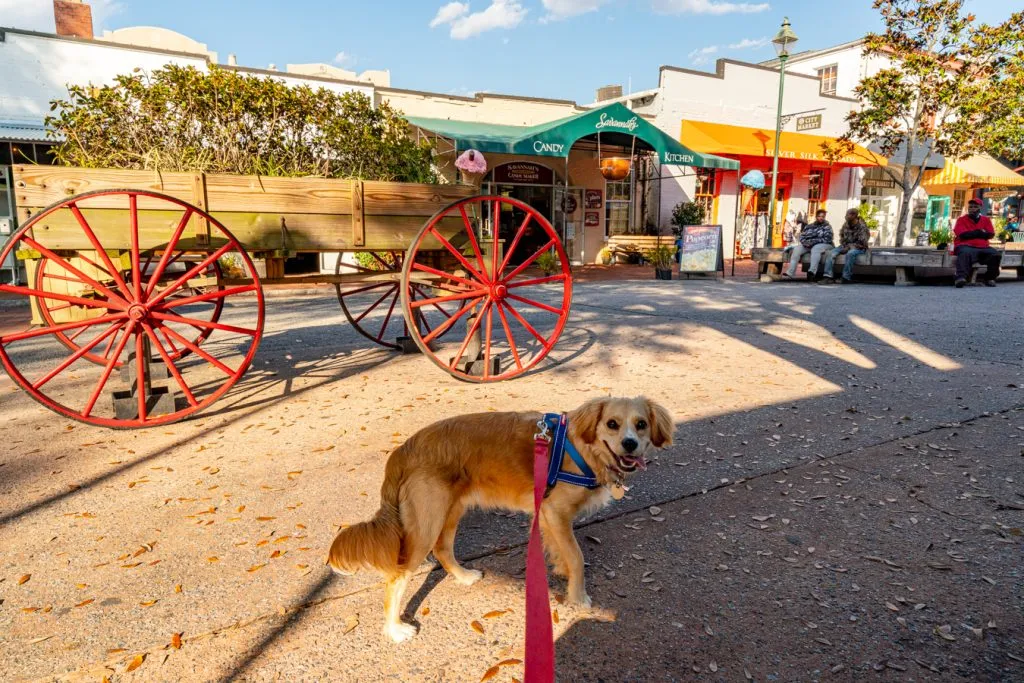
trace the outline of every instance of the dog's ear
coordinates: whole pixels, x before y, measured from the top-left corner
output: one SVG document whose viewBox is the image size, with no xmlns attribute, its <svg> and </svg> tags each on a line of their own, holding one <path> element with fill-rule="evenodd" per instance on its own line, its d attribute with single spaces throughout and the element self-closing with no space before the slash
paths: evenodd
<svg viewBox="0 0 1024 683">
<path fill-rule="evenodd" d="M 648 399 L 645 399 L 648 408 L 649 422 L 651 429 L 651 441 L 654 446 L 660 448 L 671 445 L 673 441 L 674 423 L 671 415 L 666 408 Z"/>
<path fill-rule="evenodd" d="M 597 438 L 597 427 L 600 423 L 602 417 L 605 399 L 593 399 L 586 403 L 577 410 L 574 416 L 577 432 L 586 444 L 594 443 Z"/>
</svg>

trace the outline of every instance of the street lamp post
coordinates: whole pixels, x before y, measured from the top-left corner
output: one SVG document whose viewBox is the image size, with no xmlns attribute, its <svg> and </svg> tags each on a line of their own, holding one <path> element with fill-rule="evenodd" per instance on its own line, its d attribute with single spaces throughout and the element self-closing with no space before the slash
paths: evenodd
<svg viewBox="0 0 1024 683">
<path fill-rule="evenodd" d="M 774 149 L 770 203 L 770 215 L 768 223 L 770 230 L 768 231 L 766 247 L 772 247 L 772 237 L 775 231 L 779 150 L 781 133 L 785 67 L 790 53 L 790 49 L 798 40 L 797 36 L 792 30 L 788 17 L 784 17 L 781 28 L 772 41 L 780 61 L 779 92 L 778 98 Z"/>
</svg>

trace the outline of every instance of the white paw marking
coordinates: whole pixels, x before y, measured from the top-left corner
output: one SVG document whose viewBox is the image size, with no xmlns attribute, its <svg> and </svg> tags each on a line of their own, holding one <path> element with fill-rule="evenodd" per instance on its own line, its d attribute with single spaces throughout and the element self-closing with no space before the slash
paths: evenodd
<svg viewBox="0 0 1024 683">
<path fill-rule="evenodd" d="M 400 643 L 408 640 L 414 637 L 418 631 L 416 627 L 410 624 L 402 623 L 394 624 L 385 625 L 384 630 L 385 634 L 395 643 Z"/>
<path fill-rule="evenodd" d="M 466 586 L 471 586 L 483 578 L 483 573 L 478 570 L 464 570 L 461 576 L 454 577 L 459 584 Z"/>
</svg>

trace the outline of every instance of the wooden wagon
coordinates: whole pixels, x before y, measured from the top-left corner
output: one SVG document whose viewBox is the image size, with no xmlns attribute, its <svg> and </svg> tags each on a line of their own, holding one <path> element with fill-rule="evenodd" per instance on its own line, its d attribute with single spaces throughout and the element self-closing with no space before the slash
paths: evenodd
<svg viewBox="0 0 1024 683">
<path fill-rule="evenodd" d="M 514 378 L 534 368 L 551 350 L 565 326 L 571 301 L 571 273 L 559 237 L 546 218 L 527 205 L 503 196 L 476 196 L 474 187 L 310 178 L 276 178 L 19 165 L 13 168 L 13 182 L 20 227 L 0 254 L 0 262 L 12 253 L 26 266 L 27 284 L 0 284 L 0 291 L 29 299 L 37 326 L 0 337 L 0 359 L 9 375 L 35 399 L 63 416 L 116 429 L 151 426 L 177 421 L 208 407 L 236 384 L 252 363 L 264 331 L 264 284 L 334 282 L 344 314 L 360 333 L 382 347 L 417 348 L 449 374 L 465 381 L 488 382 Z M 340 253 L 333 273 L 284 276 L 285 259 L 303 253 Z M 544 253 L 555 253 L 558 264 L 541 273 L 537 265 Z"/>
</svg>

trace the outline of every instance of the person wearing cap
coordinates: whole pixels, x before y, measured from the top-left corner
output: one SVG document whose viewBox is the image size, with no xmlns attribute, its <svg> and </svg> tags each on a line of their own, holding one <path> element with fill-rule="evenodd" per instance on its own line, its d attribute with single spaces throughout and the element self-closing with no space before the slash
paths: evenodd
<svg viewBox="0 0 1024 683">
<path fill-rule="evenodd" d="M 988 217 L 981 215 L 981 202 L 972 198 L 968 203 L 967 214 L 959 217 L 954 225 L 955 271 L 955 287 L 963 288 L 976 262 L 988 267 L 982 280 L 986 287 L 995 287 L 1000 272 L 1001 258 L 1000 252 L 990 246 L 989 241 L 995 237 L 995 227 Z"/>
<path fill-rule="evenodd" d="M 819 277 L 819 266 L 824 255 L 834 247 L 834 235 L 832 226 L 826 219 L 826 211 L 821 209 L 816 212 L 816 220 L 812 223 L 803 227 L 799 234 L 791 256 L 788 268 L 783 272 L 783 276 L 790 279 L 794 278 L 800 260 L 805 253 L 810 253 L 810 261 L 807 279 L 813 282 Z"/>
</svg>

